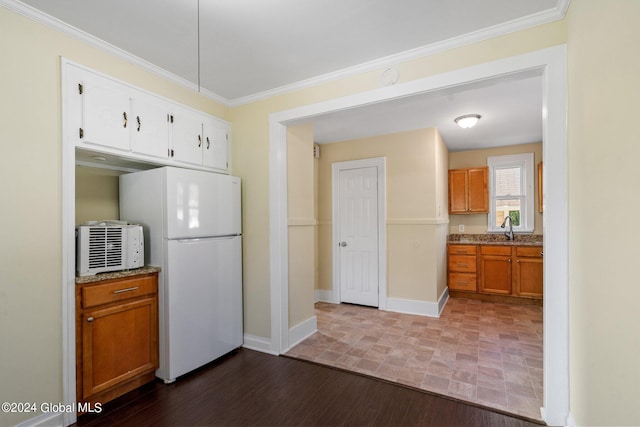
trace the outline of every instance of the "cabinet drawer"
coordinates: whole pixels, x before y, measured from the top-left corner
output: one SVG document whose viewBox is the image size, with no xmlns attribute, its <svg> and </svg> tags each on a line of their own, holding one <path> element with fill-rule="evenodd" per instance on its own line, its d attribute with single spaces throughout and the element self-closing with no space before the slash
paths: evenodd
<svg viewBox="0 0 640 427">
<path fill-rule="evenodd" d="M 494 246 L 481 246 L 480 250 L 482 255 L 503 255 L 510 256 L 512 252 L 512 247 L 510 246 L 501 246 L 498 245 Z"/>
<path fill-rule="evenodd" d="M 451 272 L 474 273 L 476 272 L 476 255 L 467 256 L 469 255 L 450 255 L 448 259 L 448 270 Z"/>
<path fill-rule="evenodd" d="M 157 291 L 157 275 L 154 274 L 149 276 L 126 279 L 119 279 L 98 284 L 83 287 L 82 292 L 82 306 L 85 308 L 118 301 L 156 293 Z"/>
<path fill-rule="evenodd" d="M 448 253 L 451 254 L 470 254 L 475 255 L 477 250 L 475 245 L 449 245 L 448 248 Z"/>
<path fill-rule="evenodd" d="M 521 257 L 542 257 L 542 253 L 543 249 L 541 246 L 537 247 L 537 246 L 526 247 L 518 246 L 520 247 L 516 247 L 516 256 Z"/>
<path fill-rule="evenodd" d="M 464 273 L 449 273 L 448 280 L 448 285 L 451 290 L 471 291 L 475 292 L 477 289 L 476 282 L 477 284 L 477 278 L 476 274 Z"/>
</svg>

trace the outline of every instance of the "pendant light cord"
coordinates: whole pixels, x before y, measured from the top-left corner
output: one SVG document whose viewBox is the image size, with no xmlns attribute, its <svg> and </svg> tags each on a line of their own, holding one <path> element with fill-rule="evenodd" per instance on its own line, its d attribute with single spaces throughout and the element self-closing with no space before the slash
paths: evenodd
<svg viewBox="0 0 640 427">
<path fill-rule="evenodd" d="M 201 72 L 200 43 L 200 0 L 197 0 L 197 74 L 198 90 L 199 94 L 201 90 Z"/>
</svg>

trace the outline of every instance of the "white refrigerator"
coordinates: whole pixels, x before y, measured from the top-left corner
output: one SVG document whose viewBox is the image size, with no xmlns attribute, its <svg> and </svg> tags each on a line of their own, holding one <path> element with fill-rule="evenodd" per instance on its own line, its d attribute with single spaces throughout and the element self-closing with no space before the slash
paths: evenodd
<svg viewBox="0 0 640 427">
<path fill-rule="evenodd" d="M 159 277 L 159 368 L 155 374 L 167 383 L 241 346 L 243 342 L 241 216 L 240 178 L 232 176 L 172 167 L 165 167 L 127 174 L 120 176 L 120 218 L 143 225 L 145 241 L 145 264 L 162 267 Z"/>
</svg>

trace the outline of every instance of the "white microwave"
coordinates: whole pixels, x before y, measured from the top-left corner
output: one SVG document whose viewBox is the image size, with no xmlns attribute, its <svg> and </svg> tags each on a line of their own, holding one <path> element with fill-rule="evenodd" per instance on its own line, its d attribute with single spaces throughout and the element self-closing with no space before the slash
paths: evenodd
<svg viewBox="0 0 640 427">
<path fill-rule="evenodd" d="M 141 225 L 122 224 L 118 221 L 109 221 L 76 226 L 76 271 L 79 276 L 85 276 L 94 275 L 98 273 L 131 269 L 142 267 L 144 263 L 144 240 L 143 229 Z"/>
</svg>

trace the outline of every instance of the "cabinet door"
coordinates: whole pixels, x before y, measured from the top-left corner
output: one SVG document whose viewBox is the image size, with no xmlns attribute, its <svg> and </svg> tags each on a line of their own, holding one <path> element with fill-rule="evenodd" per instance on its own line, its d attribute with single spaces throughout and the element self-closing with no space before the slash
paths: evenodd
<svg viewBox="0 0 640 427">
<path fill-rule="evenodd" d="M 468 169 L 468 211 L 472 213 L 487 213 L 489 209 L 488 194 L 488 168 L 485 167 L 481 168 Z"/>
<path fill-rule="evenodd" d="M 482 255 L 480 259 L 480 292 L 486 293 L 507 295 L 511 294 L 511 285 L 512 273 L 511 256 L 501 255 Z"/>
<path fill-rule="evenodd" d="M 130 147 L 130 130 L 134 121 L 130 113 L 130 96 L 123 86 L 113 81 L 90 73 L 85 73 L 82 83 L 82 110 L 81 139 L 82 143 L 94 144 L 128 151 Z"/>
<path fill-rule="evenodd" d="M 226 123 L 210 118 L 206 118 L 203 125 L 203 132 L 204 136 L 203 147 L 203 165 L 209 167 L 222 170 L 228 170 L 228 160 L 229 144 L 230 128 Z"/>
<path fill-rule="evenodd" d="M 449 213 L 455 214 L 458 213 L 467 213 L 468 205 L 467 206 L 468 198 L 468 175 L 466 170 L 449 170 Z"/>
<path fill-rule="evenodd" d="M 154 296 L 108 307 L 85 311 L 81 319 L 83 362 L 83 386 L 82 395 L 84 399 L 142 374 L 155 370 L 158 365 L 158 325 L 157 298 Z"/>
<path fill-rule="evenodd" d="M 133 116 L 131 121 L 132 131 L 131 150 L 135 153 L 149 155 L 156 157 L 164 158 L 168 158 L 169 140 L 169 113 L 170 109 L 169 104 L 158 98 L 141 93 L 136 93 L 132 101 L 132 106 Z"/>
<path fill-rule="evenodd" d="M 541 255 L 536 256 L 518 256 L 514 265 L 515 285 L 514 293 L 519 296 L 535 298 L 542 298 L 543 294 L 543 259 Z M 537 253 L 540 248 L 536 248 L 532 250 Z"/>
<path fill-rule="evenodd" d="M 172 159 L 191 164 L 202 165 L 203 142 L 202 127 L 202 116 L 192 111 L 180 108 L 175 108 L 172 115 L 173 119 L 171 137 Z"/>
</svg>

